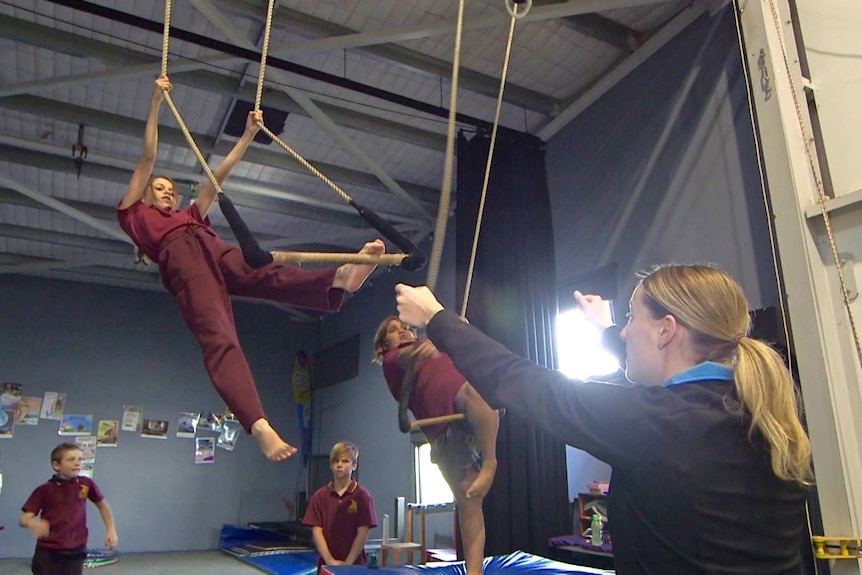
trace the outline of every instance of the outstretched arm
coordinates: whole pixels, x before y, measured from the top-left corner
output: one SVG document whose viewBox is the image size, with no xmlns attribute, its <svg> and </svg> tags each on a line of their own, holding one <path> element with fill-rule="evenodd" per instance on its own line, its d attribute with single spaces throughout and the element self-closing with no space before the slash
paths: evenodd
<svg viewBox="0 0 862 575">
<path fill-rule="evenodd" d="M 263 123 L 263 112 L 259 110 L 249 112 L 244 133 L 236 143 L 224 160 L 213 173 L 220 186 L 243 156 L 260 128 L 258 122 Z M 195 202 L 202 217 L 206 216 L 215 198 L 217 191 L 211 182 L 207 178 Z"/>
<path fill-rule="evenodd" d="M 109 505 L 105 499 L 103 499 L 95 504 L 99 511 L 106 529 L 105 546 L 108 550 L 114 549 L 118 542 L 118 538 L 114 522 L 112 511 Z"/>
<path fill-rule="evenodd" d="M 158 118 L 161 105 L 164 100 L 164 91 L 171 91 L 172 85 L 166 75 L 161 75 L 156 79 L 144 136 L 144 144 L 141 154 L 134 171 L 128 188 L 119 205 L 119 209 L 126 209 L 141 200 L 145 191 L 147 183 L 152 174 L 156 160 L 158 144 Z"/>
</svg>

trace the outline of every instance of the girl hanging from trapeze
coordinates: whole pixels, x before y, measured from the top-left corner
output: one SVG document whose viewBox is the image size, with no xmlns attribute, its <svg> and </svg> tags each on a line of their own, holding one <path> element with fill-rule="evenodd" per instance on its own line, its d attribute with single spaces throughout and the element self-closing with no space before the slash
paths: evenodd
<svg viewBox="0 0 862 575">
<path fill-rule="evenodd" d="M 239 344 L 230 299 L 231 295 L 261 299 L 318 310 L 338 310 L 346 292 L 356 292 L 374 269 L 375 265 L 345 264 L 337 268 L 305 269 L 272 262 L 256 269 L 246 263 L 239 248 L 225 243 L 212 229 L 207 214 L 218 191 L 207 180 L 193 204 L 178 210 L 178 196 L 173 180 L 166 176 L 153 174 L 157 154 L 159 109 L 172 85 L 164 73 L 156 79 L 144 136 L 144 146 L 127 190 L 116 208 L 120 225 L 144 255 L 158 264 L 163 285 L 176 298 L 182 315 L 201 347 L 205 366 L 216 389 L 247 432 L 253 436 L 266 457 L 271 460 L 282 460 L 294 454 L 296 449 L 281 438 L 265 416 L 247 360 Z M 214 173 L 220 186 L 248 148 L 263 120 L 261 110 L 249 113 L 244 133 Z M 386 249 L 381 239 L 364 244 L 359 254 L 382 255 Z"/>
</svg>

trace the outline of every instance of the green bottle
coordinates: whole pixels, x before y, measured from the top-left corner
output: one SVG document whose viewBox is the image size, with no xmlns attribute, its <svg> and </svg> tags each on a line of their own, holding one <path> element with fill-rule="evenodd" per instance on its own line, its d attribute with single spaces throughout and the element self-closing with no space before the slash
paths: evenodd
<svg viewBox="0 0 862 575">
<path fill-rule="evenodd" d="M 602 532 L 602 523 L 601 516 L 597 514 L 593 514 L 591 522 L 591 544 L 595 546 L 601 546 L 603 541 Z"/>
</svg>

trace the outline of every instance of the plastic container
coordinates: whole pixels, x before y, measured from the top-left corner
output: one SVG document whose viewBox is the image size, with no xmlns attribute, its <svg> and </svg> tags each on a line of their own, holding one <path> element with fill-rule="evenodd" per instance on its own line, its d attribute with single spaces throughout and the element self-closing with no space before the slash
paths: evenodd
<svg viewBox="0 0 862 575">
<path fill-rule="evenodd" d="M 591 544 L 595 546 L 601 546 L 603 542 L 602 529 L 602 523 L 601 516 L 597 514 L 593 514 L 591 522 Z"/>
</svg>

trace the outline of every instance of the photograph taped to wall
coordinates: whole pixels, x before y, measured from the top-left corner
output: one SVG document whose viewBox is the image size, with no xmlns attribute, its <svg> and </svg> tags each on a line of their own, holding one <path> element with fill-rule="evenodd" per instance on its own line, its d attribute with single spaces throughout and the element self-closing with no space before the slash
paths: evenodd
<svg viewBox="0 0 862 575">
<path fill-rule="evenodd" d="M 0 410 L 7 411 L 17 411 L 22 393 L 22 385 L 18 383 L 3 383 L 0 387 Z"/>
<path fill-rule="evenodd" d="M 14 433 L 14 419 L 16 412 L 12 411 L 0 411 L 0 438 L 12 438 Z"/>
<path fill-rule="evenodd" d="M 118 443 L 119 420 L 100 420 L 98 424 L 97 433 L 97 447 L 116 447 Z"/>
<path fill-rule="evenodd" d="M 142 407 L 135 405 L 126 405 L 124 408 L 121 428 L 123 431 L 140 432 L 142 428 Z"/>
<path fill-rule="evenodd" d="M 95 436 L 80 436 L 75 438 L 75 443 L 81 450 L 81 458 L 83 463 L 94 463 L 95 459 L 96 445 L 97 440 Z"/>
<path fill-rule="evenodd" d="M 233 451 L 239 436 L 242 429 L 241 424 L 237 421 L 233 419 L 225 419 L 222 425 L 222 429 L 218 437 L 217 446 L 228 451 Z"/>
<path fill-rule="evenodd" d="M 71 414 L 62 416 L 58 432 L 58 435 L 64 436 L 83 435 L 91 435 L 93 428 L 93 415 L 87 415 Z"/>
<path fill-rule="evenodd" d="M 142 426 L 141 437 L 164 439 L 166 439 L 169 425 L 167 420 L 144 419 Z"/>
<path fill-rule="evenodd" d="M 215 438 L 211 437 L 199 437 L 195 439 L 195 464 L 214 463 L 215 445 Z"/>
<path fill-rule="evenodd" d="M 25 397 L 21 397 L 18 408 L 16 419 L 16 425 L 37 425 L 38 423 L 42 402 L 42 398 L 36 397 Z"/>
<path fill-rule="evenodd" d="M 52 392 L 44 392 L 40 416 L 41 419 L 56 420 L 60 420 L 62 416 L 66 399 L 66 393 Z"/>
<path fill-rule="evenodd" d="M 200 419 L 200 414 L 191 412 L 180 412 L 178 419 L 178 426 L 176 436 L 179 438 L 191 438 L 195 436 L 197 426 Z"/>
</svg>

